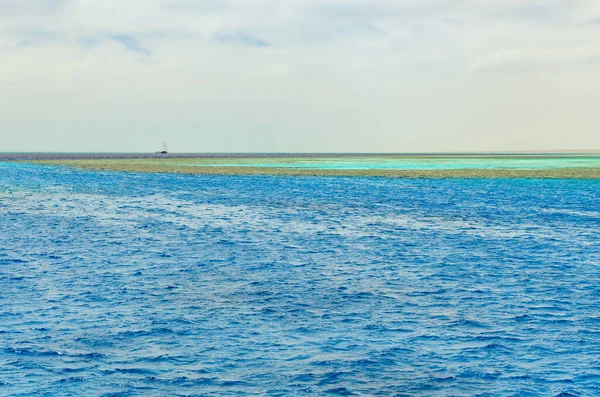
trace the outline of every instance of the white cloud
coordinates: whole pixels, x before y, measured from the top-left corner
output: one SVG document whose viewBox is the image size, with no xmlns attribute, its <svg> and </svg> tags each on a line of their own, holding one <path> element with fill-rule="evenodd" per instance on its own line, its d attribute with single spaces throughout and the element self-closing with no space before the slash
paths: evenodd
<svg viewBox="0 0 600 397">
<path fill-rule="evenodd" d="M 6 135 L 7 150 L 153 150 L 156 142 L 168 138 L 175 151 L 179 142 L 186 142 L 179 150 L 322 151 L 495 150 L 600 146 L 593 119 L 590 96 L 599 89 L 595 71 L 599 57 L 600 25 L 592 23 L 600 17 L 600 4 L 591 0 L 319 0 L 205 0 L 0 0 L 0 104 L 8 116 L 0 118 L 0 134 Z M 535 109 L 552 108 L 554 112 L 540 122 L 538 113 L 528 113 L 511 105 L 511 101 L 521 103 L 523 86 L 529 90 L 527 98 Z M 569 140 L 561 136 L 558 128 L 565 124 L 572 126 Z"/>
</svg>

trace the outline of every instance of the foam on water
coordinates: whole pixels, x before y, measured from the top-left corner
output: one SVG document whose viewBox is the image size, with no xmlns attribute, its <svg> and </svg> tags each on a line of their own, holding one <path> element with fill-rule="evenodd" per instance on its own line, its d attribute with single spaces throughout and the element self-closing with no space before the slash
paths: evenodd
<svg viewBox="0 0 600 397">
<path fill-rule="evenodd" d="M 326 178 L 203 176 L 85 172 L 63 168 L 0 163 L 0 395 L 231 395 L 532 396 L 592 396 L 600 394 L 600 205 L 600 182 L 580 180 L 412 180 L 373 178 Z"/>
</svg>

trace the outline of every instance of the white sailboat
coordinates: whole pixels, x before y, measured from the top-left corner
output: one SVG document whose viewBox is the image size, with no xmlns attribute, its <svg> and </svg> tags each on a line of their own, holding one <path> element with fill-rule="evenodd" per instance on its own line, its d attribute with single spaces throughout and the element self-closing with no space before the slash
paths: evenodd
<svg viewBox="0 0 600 397">
<path fill-rule="evenodd" d="M 156 154 L 166 154 L 168 153 L 167 148 L 167 144 L 165 140 L 163 143 L 163 147 L 161 151 L 157 151 Z"/>
</svg>

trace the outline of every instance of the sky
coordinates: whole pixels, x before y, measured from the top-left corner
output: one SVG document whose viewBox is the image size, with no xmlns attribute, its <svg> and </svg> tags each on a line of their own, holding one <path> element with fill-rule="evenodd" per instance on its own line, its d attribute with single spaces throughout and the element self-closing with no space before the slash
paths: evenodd
<svg viewBox="0 0 600 397">
<path fill-rule="evenodd" d="M 600 0 L 137 0 L 0 0 L 0 151 L 154 152 L 167 140 L 171 152 L 432 152 L 600 149 Z"/>
</svg>

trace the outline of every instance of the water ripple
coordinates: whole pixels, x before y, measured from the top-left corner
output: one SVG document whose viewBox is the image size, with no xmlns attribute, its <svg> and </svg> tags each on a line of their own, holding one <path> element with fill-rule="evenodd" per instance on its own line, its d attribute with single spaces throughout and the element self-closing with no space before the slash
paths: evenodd
<svg viewBox="0 0 600 397">
<path fill-rule="evenodd" d="M 398 180 L 374 178 L 304 178 L 201 176 L 85 172 L 60 168 L 0 163 L 0 395 L 204 396 L 213 395 L 532 396 L 596 396 L 600 391 L 600 273 L 600 182 L 580 180 Z"/>
</svg>

